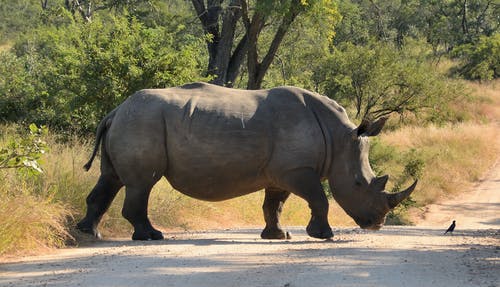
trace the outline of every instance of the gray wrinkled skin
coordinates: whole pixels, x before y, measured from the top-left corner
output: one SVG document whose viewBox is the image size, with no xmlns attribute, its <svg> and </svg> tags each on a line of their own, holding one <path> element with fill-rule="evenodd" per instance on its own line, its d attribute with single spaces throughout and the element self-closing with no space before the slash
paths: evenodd
<svg viewBox="0 0 500 287">
<path fill-rule="evenodd" d="M 375 136 L 382 129 L 385 119 L 372 123 L 365 120 L 358 128 L 350 122 L 344 109 L 328 98 L 296 87 L 281 87 L 268 90 L 248 91 L 225 88 L 203 83 L 195 83 L 175 88 L 142 90 L 134 94 L 103 119 L 98 128 L 96 147 L 102 142 L 101 163 L 101 177 L 87 199 L 87 215 L 77 226 L 80 230 L 98 236 L 97 226 L 119 189 L 125 185 L 126 195 L 122 214 L 134 227 L 133 240 L 163 239 L 163 235 L 150 224 L 147 214 L 148 197 L 152 186 L 163 176 L 180 192 L 201 200 L 218 201 L 232 198 L 265 189 L 265 198 L 263 208 L 266 226 L 260 237 L 268 239 L 285 239 L 288 235 L 280 228 L 279 217 L 284 203 L 291 192 L 307 201 L 311 210 L 311 219 L 307 227 L 308 235 L 319 238 L 331 238 L 333 234 L 327 219 L 328 202 L 321 185 L 321 179 L 328 179 L 335 199 L 346 212 L 363 228 L 377 229 L 381 227 L 388 211 L 411 193 L 415 184 L 403 193 L 390 195 L 383 192 L 388 177 L 376 178 L 369 165 L 367 136 Z M 86 167 L 90 168 L 95 152 Z"/>
</svg>

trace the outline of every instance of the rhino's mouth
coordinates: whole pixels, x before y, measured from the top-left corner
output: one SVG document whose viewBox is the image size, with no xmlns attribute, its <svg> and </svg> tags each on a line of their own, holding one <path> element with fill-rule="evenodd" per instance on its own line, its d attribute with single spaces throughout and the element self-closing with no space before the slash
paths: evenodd
<svg viewBox="0 0 500 287">
<path fill-rule="evenodd" d="M 381 223 L 382 224 L 377 224 L 371 225 L 359 226 L 363 229 L 372 230 L 378 230 L 382 228 L 383 224 Z"/>
<path fill-rule="evenodd" d="M 384 224 L 384 222 L 385 220 L 381 222 L 374 222 L 371 220 L 361 221 L 363 220 L 355 220 L 356 222 L 360 227 L 360 228 L 370 230 L 377 230 L 381 229 Z"/>
</svg>

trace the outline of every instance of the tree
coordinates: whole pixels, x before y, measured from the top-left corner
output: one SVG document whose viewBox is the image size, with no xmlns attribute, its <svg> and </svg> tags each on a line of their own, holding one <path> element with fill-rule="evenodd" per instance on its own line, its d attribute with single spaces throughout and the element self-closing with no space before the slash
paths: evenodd
<svg viewBox="0 0 500 287">
<path fill-rule="evenodd" d="M 283 40 L 297 16 L 318 5 L 323 5 L 323 11 L 330 13 L 336 13 L 333 4 L 329 1 L 288 0 L 284 1 L 264 0 L 256 1 L 254 5 L 250 6 L 251 1 L 241 0 L 232 0 L 228 2 L 221 0 L 191 0 L 206 35 L 206 40 L 209 57 L 207 72 L 213 77 L 212 82 L 219 85 L 233 86 L 246 56 L 248 77 L 247 89 L 259 89 L 262 85 L 263 79 L 272 63 Z M 273 30 L 273 35 L 269 42 L 263 43 L 261 36 L 266 29 Z M 262 49 L 258 44 L 268 44 L 262 57 L 258 56 Z"/>
<path fill-rule="evenodd" d="M 468 79 L 489 80 L 500 77 L 500 32 L 489 37 L 482 36 L 476 44 L 466 44 L 459 46 L 453 50 L 453 54 L 462 61 L 456 69 L 456 72 Z"/>
<path fill-rule="evenodd" d="M 355 117 L 359 119 L 368 118 L 376 119 L 397 112 L 401 117 L 411 114 L 418 116 L 418 112 L 427 109 L 433 112 L 438 112 L 452 92 L 446 85 L 445 81 L 429 67 L 416 55 L 411 55 L 412 51 L 400 50 L 391 45 L 378 42 L 372 42 L 365 46 L 346 43 L 335 49 L 331 57 L 315 75 L 321 92 L 338 101 L 350 110 L 354 110 Z"/>
<path fill-rule="evenodd" d="M 498 0 L 407 0 L 403 1 L 395 0 L 339 0 L 339 10 L 344 19 L 338 24 L 336 43 L 349 42 L 357 44 L 366 44 L 368 40 L 374 38 L 380 41 L 394 41 L 399 47 L 403 46 L 405 38 L 425 38 L 427 42 L 433 45 L 435 52 L 439 50 L 449 53 L 455 46 L 467 43 L 475 43 L 481 35 L 491 36 L 499 27 L 498 16 L 500 12 L 500 4 Z"/>
<path fill-rule="evenodd" d="M 41 20 L 37 17 L 41 12 L 38 0 L 19 0 L 15 1 L 7 0 L 0 0 L 0 44 L 3 44 L 14 38 L 19 34 L 34 28 L 40 25 Z"/>
<path fill-rule="evenodd" d="M 419 25 L 420 29 L 425 33 L 427 41 L 435 47 L 435 51 L 440 46 L 444 47 L 445 52 L 449 52 L 456 46 L 467 43 L 474 43 L 478 41 L 481 35 L 491 36 L 499 27 L 498 16 L 500 12 L 500 4 L 498 0 L 452 0 L 446 1 L 426 0 L 421 2 L 422 19 L 424 20 L 425 25 Z"/>
</svg>

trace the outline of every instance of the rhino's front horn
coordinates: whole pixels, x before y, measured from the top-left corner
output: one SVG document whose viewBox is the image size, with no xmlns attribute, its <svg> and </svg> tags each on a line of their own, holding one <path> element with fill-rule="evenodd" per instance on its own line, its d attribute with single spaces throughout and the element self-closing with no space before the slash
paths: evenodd
<svg viewBox="0 0 500 287">
<path fill-rule="evenodd" d="M 414 180 L 416 181 L 408 188 L 398 193 L 387 193 L 387 197 L 389 206 L 391 209 L 394 208 L 401 202 L 405 199 L 410 196 L 410 195 L 414 190 L 417 184 L 418 180 Z"/>
</svg>

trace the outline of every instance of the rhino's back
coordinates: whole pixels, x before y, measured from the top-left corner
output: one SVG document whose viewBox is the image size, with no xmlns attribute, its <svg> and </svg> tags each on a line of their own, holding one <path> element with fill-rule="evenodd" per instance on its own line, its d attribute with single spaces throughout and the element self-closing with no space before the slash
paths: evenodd
<svg viewBox="0 0 500 287">
<path fill-rule="evenodd" d="M 167 165 L 165 175 L 174 188 L 190 196 L 207 200 L 222 200 L 238 196 L 258 190 L 272 184 L 269 166 L 279 169 L 285 166 L 291 168 L 295 165 L 316 165 L 323 149 L 317 145 L 321 133 L 312 113 L 307 108 L 299 91 L 291 88 L 282 88 L 270 90 L 250 91 L 231 89 L 200 83 L 196 83 L 176 88 L 144 90 L 134 95 L 128 105 L 138 110 L 142 102 L 152 102 L 161 106 L 152 108 L 153 112 L 161 111 L 165 131 L 153 130 L 152 132 L 164 133 Z"/>
</svg>

